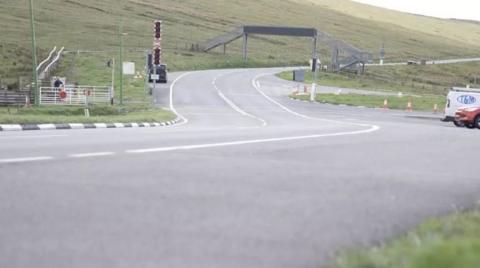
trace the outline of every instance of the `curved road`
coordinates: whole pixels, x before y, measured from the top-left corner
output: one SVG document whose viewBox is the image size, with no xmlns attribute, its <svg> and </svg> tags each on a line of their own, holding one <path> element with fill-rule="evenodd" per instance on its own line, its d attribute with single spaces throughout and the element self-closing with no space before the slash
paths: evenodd
<svg viewBox="0 0 480 268">
<path fill-rule="evenodd" d="M 156 104 L 173 110 L 184 119 L 182 124 L 165 128 L 82 130 L 10 133 L 0 133 L 0 267 L 292 267 L 320 267 L 326 264 L 337 251 L 345 248 L 377 244 L 403 232 L 425 219 L 472 206 L 478 199 L 480 184 L 477 173 L 480 132 L 456 128 L 438 121 L 406 117 L 405 113 L 299 102 L 286 98 L 295 84 L 282 81 L 271 75 L 281 69 L 246 69 L 209 71 L 175 74 L 173 84 L 155 90 Z"/>
</svg>

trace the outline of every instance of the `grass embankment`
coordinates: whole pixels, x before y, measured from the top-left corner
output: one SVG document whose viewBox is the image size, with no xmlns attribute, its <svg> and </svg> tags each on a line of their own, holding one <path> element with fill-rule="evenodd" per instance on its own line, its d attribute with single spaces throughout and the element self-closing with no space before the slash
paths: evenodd
<svg viewBox="0 0 480 268">
<path fill-rule="evenodd" d="M 382 107 L 386 98 L 388 101 L 388 109 L 406 110 L 408 103 L 411 99 L 413 111 L 433 111 L 436 104 L 439 111 L 445 107 L 446 102 L 445 97 L 427 96 L 418 97 L 416 96 L 404 96 L 400 97 L 396 96 L 362 95 L 360 94 L 316 94 L 316 101 L 318 102 L 334 104 L 342 104 L 354 106 L 360 106 L 372 108 L 378 108 Z M 302 100 L 309 100 L 311 96 L 305 95 L 292 95 L 291 97 Z"/>
<path fill-rule="evenodd" d="M 190 0 L 177 1 L 165 0 L 103 0 L 51 0 L 34 2 L 34 14 L 36 18 L 37 44 L 44 56 L 54 46 L 65 46 L 67 51 L 89 51 L 93 54 L 80 54 L 78 60 L 86 55 L 103 58 L 114 52 L 118 63 L 119 37 L 119 26 L 122 17 L 124 24 L 124 51 L 138 51 L 139 58 L 143 57 L 143 51 L 152 47 L 152 20 L 161 18 L 164 22 L 163 47 L 164 59 L 171 70 L 198 69 L 245 66 L 241 60 L 242 42 L 238 40 L 229 45 L 225 56 L 221 47 L 209 53 L 190 51 L 191 46 L 242 25 L 275 25 L 315 27 L 377 56 L 380 46 L 385 43 L 387 61 L 406 61 L 410 59 L 469 57 L 480 53 L 480 25 L 470 22 L 437 19 L 381 9 L 345 0 L 298 0 L 284 1 L 270 0 L 224 1 Z M 0 37 L 0 79 L 5 83 L 12 84 L 22 75 L 30 76 L 31 64 L 30 59 L 29 14 L 28 5 L 22 1 L 4 0 L 0 6 Z M 249 43 L 249 66 L 268 66 L 291 65 L 308 60 L 311 54 L 311 41 L 307 38 L 296 38 L 252 36 Z M 331 49 L 321 42 L 319 51 L 323 58 L 330 58 Z M 132 60 L 126 54 L 124 60 Z"/>
<path fill-rule="evenodd" d="M 409 99 L 412 99 L 414 110 L 432 111 L 436 103 L 440 111 L 445 105 L 445 97 L 451 87 L 455 86 L 464 87 L 467 85 L 474 87 L 480 87 L 480 63 L 458 63 L 460 64 L 442 65 L 430 65 L 368 67 L 366 73 L 363 75 L 324 73 L 319 74 L 318 83 L 323 86 L 365 90 L 390 93 L 395 93 L 402 92 L 403 98 L 392 96 L 375 96 L 355 94 L 344 94 L 340 95 L 328 94 L 322 94 L 317 96 L 317 101 L 338 104 L 342 104 L 371 107 L 383 107 L 384 99 L 388 99 L 390 109 L 405 109 Z M 281 78 L 288 80 L 293 80 L 292 72 L 284 72 L 277 75 Z M 306 72 L 306 83 L 312 83 L 312 73 Z M 305 96 L 294 96 L 295 98 L 304 99 L 309 99 Z"/>
<path fill-rule="evenodd" d="M 338 257 L 332 267 L 335 268 L 478 268 L 480 264 L 480 211 L 478 208 L 470 212 L 466 212 L 457 214 L 440 219 L 431 220 L 422 224 L 414 230 L 402 237 L 396 239 L 383 246 L 369 249 L 348 252 Z"/>
<path fill-rule="evenodd" d="M 90 117 L 84 117 L 84 107 L 63 107 L 59 106 L 55 107 L 50 106 L 46 107 L 16 108 L 0 108 L 0 124 L 30 124 L 53 123 L 126 123 L 159 122 L 169 121 L 176 118 L 171 112 L 160 109 L 154 108 L 149 105 L 129 105 L 127 106 L 93 106 L 89 108 L 90 112 Z"/>
<path fill-rule="evenodd" d="M 439 65 L 429 65 L 423 66 L 419 65 L 403 66 L 396 66 L 368 67 L 364 75 L 324 73 L 319 74 L 318 83 L 323 86 L 327 86 L 377 91 L 400 92 L 417 95 L 446 95 L 449 89 L 454 86 L 464 87 L 467 85 L 474 87 L 480 87 L 480 63 L 457 63 L 459 64 Z M 293 80 L 292 72 L 284 72 L 277 75 L 281 78 L 288 80 Z M 305 83 L 312 83 L 312 73 L 307 71 Z"/>
</svg>

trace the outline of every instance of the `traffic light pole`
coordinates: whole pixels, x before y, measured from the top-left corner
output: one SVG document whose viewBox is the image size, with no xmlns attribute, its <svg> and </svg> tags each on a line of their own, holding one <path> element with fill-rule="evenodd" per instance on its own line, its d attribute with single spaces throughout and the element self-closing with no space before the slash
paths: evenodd
<svg viewBox="0 0 480 268">
<path fill-rule="evenodd" d="M 34 22 L 33 1 L 34 0 L 30 0 L 29 2 L 30 8 L 30 21 L 32 40 L 32 53 L 33 75 L 33 83 L 34 99 L 34 103 L 36 107 L 40 104 L 39 101 L 38 81 L 37 64 L 36 43 L 35 25 Z"/>
</svg>

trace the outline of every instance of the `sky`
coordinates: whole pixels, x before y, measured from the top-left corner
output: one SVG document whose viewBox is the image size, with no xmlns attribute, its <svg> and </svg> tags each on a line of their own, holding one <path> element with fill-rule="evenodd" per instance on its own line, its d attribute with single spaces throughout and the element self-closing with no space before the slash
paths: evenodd
<svg viewBox="0 0 480 268">
<path fill-rule="evenodd" d="M 476 0 L 354 0 L 354 1 L 401 11 L 405 12 L 443 18 L 451 18 L 475 20 L 480 21 L 480 1 Z"/>
</svg>

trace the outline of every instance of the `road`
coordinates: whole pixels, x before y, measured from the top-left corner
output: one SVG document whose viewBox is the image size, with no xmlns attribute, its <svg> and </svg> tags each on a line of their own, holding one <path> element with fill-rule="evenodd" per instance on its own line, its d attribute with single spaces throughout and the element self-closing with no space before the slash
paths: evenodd
<svg viewBox="0 0 480 268">
<path fill-rule="evenodd" d="M 375 245 L 402 233 L 426 219 L 470 207 L 479 200 L 480 186 L 477 173 L 480 131 L 455 128 L 439 121 L 406 117 L 407 113 L 299 102 L 286 97 L 294 85 L 270 75 L 280 69 L 247 69 L 207 71 L 173 74 L 174 83 L 154 90 L 157 105 L 171 109 L 184 119 L 182 124 L 165 128 L 77 130 L 0 133 L 0 267 L 306 267 L 323 267 L 340 250 L 351 247 Z"/>
</svg>

